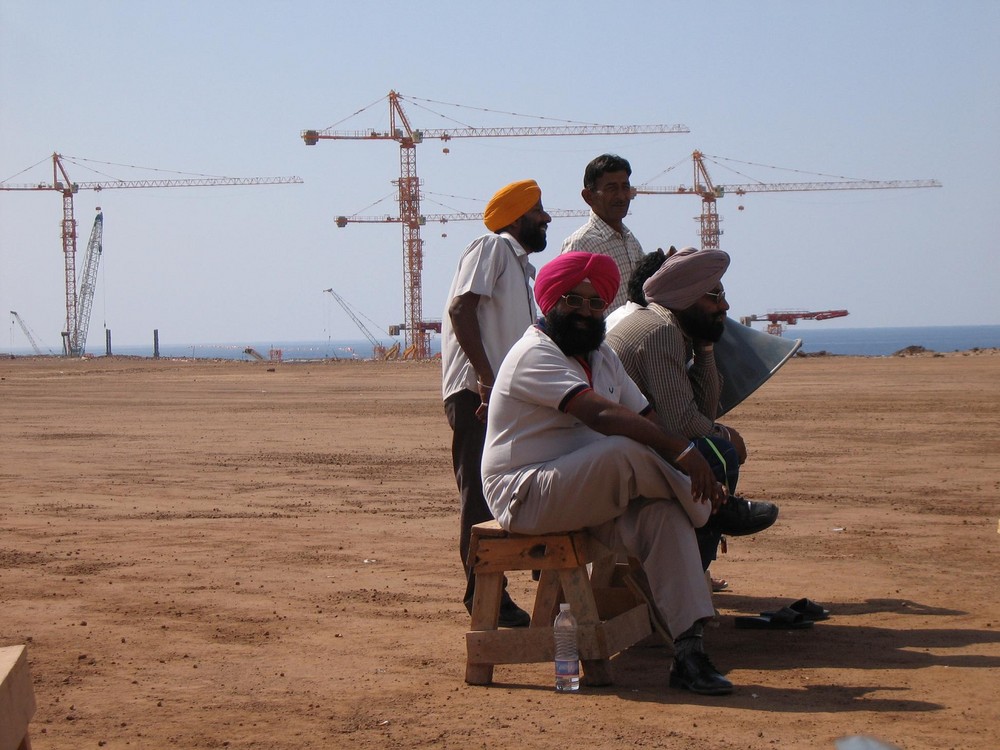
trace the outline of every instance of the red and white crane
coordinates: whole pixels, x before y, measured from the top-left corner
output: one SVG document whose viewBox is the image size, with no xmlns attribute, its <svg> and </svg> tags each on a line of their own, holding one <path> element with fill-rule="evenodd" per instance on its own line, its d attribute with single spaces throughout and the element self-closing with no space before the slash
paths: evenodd
<svg viewBox="0 0 1000 750">
<path fill-rule="evenodd" d="M 780 336 L 786 326 L 796 325 L 799 320 L 824 320 L 846 316 L 850 313 L 845 309 L 815 311 L 795 310 L 778 310 L 758 315 L 743 316 L 739 320 L 745 325 L 750 326 L 753 322 L 762 321 L 767 321 L 766 329 L 767 333 Z"/>
</svg>

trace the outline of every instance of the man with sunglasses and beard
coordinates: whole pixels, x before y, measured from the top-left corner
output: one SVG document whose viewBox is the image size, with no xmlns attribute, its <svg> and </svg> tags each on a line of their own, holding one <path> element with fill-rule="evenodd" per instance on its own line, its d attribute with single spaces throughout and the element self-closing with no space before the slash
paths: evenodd
<svg viewBox="0 0 1000 750">
<path fill-rule="evenodd" d="M 775 523 L 779 508 L 771 503 L 745 500 L 735 494 L 741 465 L 746 461 L 747 449 L 738 430 L 715 421 L 719 411 L 722 382 L 714 356 L 714 344 L 722 338 L 728 309 L 722 279 L 731 261 L 724 251 L 686 248 L 663 258 L 658 268 L 646 267 L 646 279 L 631 278 L 629 288 L 640 286 L 647 305 L 624 318 L 608 333 L 608 343 L 618 355 L 629 375 L 650 402 L 664 428 L 692 440 L 711 465 L 717 479 L 727 486 L 729 499 L 697 533 L 703 568 L 708 570 L 724 535 L 741 536 L 758 533 Z"/>
<path fill-rule="evenodd" d="M 508 350 L 537 318 L 530 282 L 536 272 L 527 257 L 546 248 L 546 230 L 551 219 L 542 206 L 540 189 L 534 180 L 523 180 L 506 185 L 491 198 L 484 212 L 484 222 L 489 232 L 473 241 L 464 251 L 448 294 L 448 303 L 442 319 L 442 392 L 446 416 L 453 431 L 452 452 L 454 470 L 461 500 L 459 550 L 468 583 L 462 600 L 471 613 L 475 581 L 467 565 L 472 526 L 493 517 L 483 495 L 480 471 L 488 406 L 496 372 Z M 504 589 L 498 624 L 507 627 L 527 627 L 531 616 L 516 604 Z"/>
<path fill-rule="evenodd" d="M 725 489 L 715 479 L 706 461 L 687 439 L 664 430 L 657 422 L 651 408 L 604 339 L 604 313 L 619 287 L 619 273 L 613 259 L 599 254 L 569 252 L 543 266 L 535 282 L 535 296 L 545 319 L 528 329 L 503 360 L 493 388 L 482 469 L 487 502 L 502 527 L 516 533 L 539 534 L 588 528 L 603 544 L 634 559 L 644 592 L 675 646 L 670 685 L 708 696 L 731 693 L 732 685 L 712 664 L 703 648 L 703 625 L 715 612 L 702 574 L 694 528 L 705 523 L 714 507 L 725 501 Z"/>
</svg>

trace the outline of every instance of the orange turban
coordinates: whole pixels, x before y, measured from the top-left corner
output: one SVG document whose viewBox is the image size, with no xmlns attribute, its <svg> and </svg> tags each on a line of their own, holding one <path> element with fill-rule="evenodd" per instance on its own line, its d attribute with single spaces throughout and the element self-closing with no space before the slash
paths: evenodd
<svg viewBox="0 0 1000 750">
<path fill-rule="evenodd" d="M 541 191 L 535 180 L 524 180 L 509 184 L 497 192 L 488 203 L 484 212 L 484 223 L 490 231 L 495 232 L 510 225 L 525 214 L 541 200 Z"/>
<path fill-rule="evenodd" d="M 722 250 L 698 250 L 692 247 L 687 247 L 666 258 L 660 267 L 643 285 L 643 292 L 647 300 L 673 310 L 683 310 L 694 304 L 698 299 L 718 285 L 730 263 L 730 256 Z"/>
<path fill-rule="evenodd" d="M 568 293 L 582 282 L 588 280 L 594 287 L 600 297 L 609 302 L 615 298 L 620 281 L 620 275 L 616 262 L 609 256 L 578 251 L 563 253 L 544 265 L 537 274 L 534 289 L 536 299 L 542 313 L 547 314 L 558 302 L 561 296 Z"/>
</svg>

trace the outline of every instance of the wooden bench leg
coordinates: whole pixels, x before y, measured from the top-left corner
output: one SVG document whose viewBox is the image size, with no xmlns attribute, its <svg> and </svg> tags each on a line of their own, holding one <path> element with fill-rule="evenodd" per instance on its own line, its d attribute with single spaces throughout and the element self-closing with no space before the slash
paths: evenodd
<svg viewBox="0 0 1000 750">
<path fill-rule="evenodd" d="M 560 578 L 566 599 L 569 603 L 579 628 L 586 628 L 588 632 L 599 634 L 601 622 L 589 577 L 585 565 L 572 569 L 560 571 Z M 597 658 L 581 658 L 584 670 L 582 683 L 589 686 L 599 686 L 613 684 L 609 658 L 605 644 L 597 640 L 590 642 L 581 638 L 581 656 L 585 657 L 589 654 L 595 654 Z"/>
<path fill-rule="evenodd" d="M 471 631 L 497 630 L 504 577 L 502 573 L 484 573 L 476 575 L 476 583 L 471 616 Z M 470 684 L 481 685 L 488 685 L 492 683 L 494 667 L 493 663 L 473 663 L 467 659 L 466 674 L 465 681 Z"/>
</svg>

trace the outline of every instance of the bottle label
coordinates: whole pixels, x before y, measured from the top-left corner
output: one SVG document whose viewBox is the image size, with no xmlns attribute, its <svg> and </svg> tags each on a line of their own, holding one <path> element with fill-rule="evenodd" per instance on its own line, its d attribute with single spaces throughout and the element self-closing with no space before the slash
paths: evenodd
<svg viewBox="0 0 1000 750">
<path fill-rule="evenodd" d="M 579 675 L 579 660 L 555 660 L 555 674 L 558 676 L 566 676 L 571 677 Z"/>
</svg>

